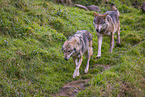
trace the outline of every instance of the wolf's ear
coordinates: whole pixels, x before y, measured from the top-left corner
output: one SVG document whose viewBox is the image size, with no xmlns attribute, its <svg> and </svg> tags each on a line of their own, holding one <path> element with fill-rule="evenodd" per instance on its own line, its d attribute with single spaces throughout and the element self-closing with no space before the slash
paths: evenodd
<svg viewBox="0 0 145 97">
<path fill-rule="evenodd" d="M 104 20 L 108 14 L 109 13 L 107 13 L 103 15 Z"/>
<path fill-rule="evenodd" d="M 67 41 L 65 41 L 64 44 L 65 45 L 69 42 Z"/>
<path fill-rule="evenodd" d="M 95 11 L 94 13 L 94 17 L 98 16 L 98 15 Z"/>
</svg>

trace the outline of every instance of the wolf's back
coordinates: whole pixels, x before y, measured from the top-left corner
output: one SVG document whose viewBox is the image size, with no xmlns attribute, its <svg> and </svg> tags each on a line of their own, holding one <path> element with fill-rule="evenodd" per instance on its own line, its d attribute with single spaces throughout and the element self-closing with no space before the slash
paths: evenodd
<svg viewBox="0 0 145 97">
<path fill-rule="evenodd" d="M 92 36 L 90 32 L 86 30 L 80 30 L 78 31 L 74 34 L 71 36 L 70 36 L 68 40 L 71 40 L 71 38 L 75 37 L 75 38 L 80 40 L 79 44 L 82 46 L 83 47 L 81 47 L 83 52 L 87 50 L 89 46 L 89 42 L 90 44 L 92 40 Z"/>
<path fill-rule="evenodd" d="M 119 16 L 117 11 L 108 11 L 104 14 L 108 13 L 108 14 L 112 19 L 114 24 L 119 23 Z"/>
<path fill-rule="evenodd" d="M 83 38 L 84 42 L 87 38 L 90 42 L 92 40 L 92 36 L 90 32 L 86 30 L 82 30 L 78 31 L 74 34 L 81 34 Z"/>
</svg>

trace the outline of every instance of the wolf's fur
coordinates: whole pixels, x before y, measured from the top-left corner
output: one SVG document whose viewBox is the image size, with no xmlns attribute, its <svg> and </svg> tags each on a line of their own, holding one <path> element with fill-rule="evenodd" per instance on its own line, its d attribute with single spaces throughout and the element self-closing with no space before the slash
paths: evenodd
<svg viewBox="0 0 145 97">
<path fill-rule="evenodd" d="M 92 42 L 92 35 L 86 30 L 82 30 L 78 31 L 73 35 L 69 37 L 68 41 L 65 41 L 63 47 L 62 45 L 62 49 L 64 53 L 64 58 L 65 60 L 69 60 L 70 57 L 72 57 L 76 65 L 76 68 L 74 72 L 73 77 L 74 79 L 77 76 L 79 76 L 79 69 L 81 65 L 83 58 L 82 59 L 83 55 L 84 54 L 85 54 L 87 58 L 87 64 L 85 69 L 85 73 L 87 73 L 89 68 L 89 64 L 90 58 L 91 57 L 93 53 Z"/>
<path fill-rule="evenodd" d="M 145 2 L 144 2 L 141 8 L 142 12 L 145 13 Z"/>
<path fill-rule="evenodd" d="M 117 32 L 117 37 L 118 35 L 117 39 L 117 43 L 120 44 L 120 27 L 119 16 L 117 11 L 107 11 L 104 15 L 98 14 L 95 12 L 94 13 L 95 17 L 93 23 L 95 27 L 95 29 L 97 33 L 98 39 L 98 53 L 97 57 L 101 57 L 101 50 L 102 40 L 102 36 L 109 35 L 110 37 L 110 52 L 114 51 L 113 50 L 114 42 L 114 33 Z"/>
</svg>

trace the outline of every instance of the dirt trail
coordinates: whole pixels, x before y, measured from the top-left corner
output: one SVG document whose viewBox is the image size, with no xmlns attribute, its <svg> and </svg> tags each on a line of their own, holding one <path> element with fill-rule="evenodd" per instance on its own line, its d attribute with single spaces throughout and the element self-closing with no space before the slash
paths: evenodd
<svg viewBox="0 0 145 97">
<path fill-rule="evenodd" d="M 85 89 L 85 85 L 89 82 L 90 79 L 85 79 L 83 80 L 82 78 L 81 80 L 73 81 L 63 86 L 63 87 L 59 92 L 58 94 L 52 96 L 55 97 L 65 96 L 70 97 L 75 97 L 76 94 L 80 91 L 84 89 Z"/>
<path fill-rule="evenodd" d="M 91 79 L 78 79 L 78 80 L 70 82 L 63 86 L 63 87 L 59 92 L 58 94 L 53 95 L 53 97 L 58 97 L 62 96 L 69 97 L 75 97 L 76 94 L 81 91 L 84 90 L 90 80 Z M 110 66 L 108 65 L 103 65 L 97 64 L 93 66 L 99 66 L 103 68 L 103 71 L 107 69 L 109 69 Z M 91 70 L 94 68 L 89 69 Z"/>
</svg>

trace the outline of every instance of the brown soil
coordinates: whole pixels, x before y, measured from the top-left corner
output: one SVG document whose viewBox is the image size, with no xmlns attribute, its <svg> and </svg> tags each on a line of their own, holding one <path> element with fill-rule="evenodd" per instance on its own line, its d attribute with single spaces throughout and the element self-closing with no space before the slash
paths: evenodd
<svg viewBox="0 0 145 97">
<path fill-rule="evenodd" d="M 101 66 L 99 67 L 103 67 L 103 71 L 109 69 L 110 67 L 110 65 L 107 65 L 95 64 L 94 67 Z"/>
<path fill-rule="evenodd" d="M 75 97 L 76 94 L 80 91 L 84 89 L 85 89 L 85 84 L 87 84 L 88 83 L 90 79 L 85 79 L 83 80 L 82 78 L 81 80 L 73 81 L 63 86 L 63 87 L 59 92 L 58 94 L 52 96 L 55 97 L 65 96 L 70 97 Z"/>
</svg>

